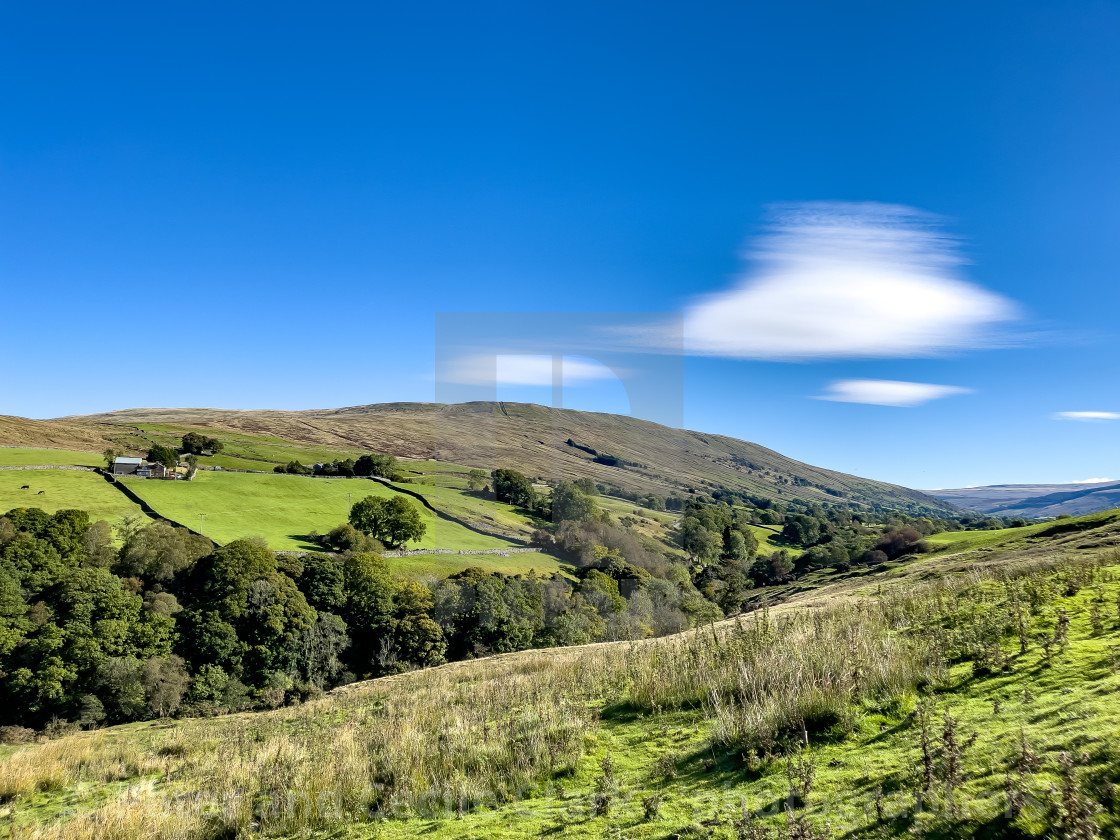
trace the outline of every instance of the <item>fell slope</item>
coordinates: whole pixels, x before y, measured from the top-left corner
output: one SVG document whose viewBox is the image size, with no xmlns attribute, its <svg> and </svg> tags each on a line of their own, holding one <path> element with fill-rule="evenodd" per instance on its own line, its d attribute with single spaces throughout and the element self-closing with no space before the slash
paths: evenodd
<svg viewBox="0 0 1120 840">
<path fill-rule="evenodd" d="M 115 445 L 130 448 L 139 441 L 135 430 L 117 423 L 102 423 L 82 418 L 55 420 L 38 420 L 0 414 L 0 446 L 30 448 L 65 449 L 101 452 L 104 448 Z"/>
<path fill-rule="evenodd" d="M 1062 514 L 1077 516 L 1108 510 L 1120 505 L 1120 482 L 1107 481 L 1090 483 L 1022 485 L 1001 485 L 967 488 L 932 490 L 929 494 L 967 509 L 1000 516 L 1011 517 L 1019 516 L 1031 518 L 1053 517 Z"/>
<path fill-rule="evenodd" d="M 349 449 L 371 449 L 407 458 L 449 461 L 481 468 L 514 467 L 542 479 L 590 477 L 596 481 L 643 493 L 706 492 L 723 487 L 771 499 L 803 499 L 860 506 L 882 504 L 892 508 L 939 514 L 955 512 L 953 505 L 914 490 L 807 465 L 758 445 L 728 437 L 672 428 L 630 417 L 503 402 L 480 402 L 460 404 L 397 403 L 307 411 L 239 411 L 215 409 L 134 409 L 67 419 L 63 422 L 98 428 L 152 423 L 274 437 L 298 443 Z M 610 455 L 623 463 L 613 466 L 595 460 Z"/>
<path fill-rule="evenodd" d="M 80 733 L 0 754 L 0 796 L 13 836 L 96 838 L 332 837 L 350 840 L 426 836 L 438 838 L 609 837 L 662 838 L 950 838 L 1117 837 L 1120 619 L 1116 618 L 1118 514 L 1052 524 L 1050 532 L 945 560 L 919 559 L 904 571 L 870 571 L 857 587 L 843 582 L 822 602 L 827 586 L 763 613 L 662 639 L 517 652 L 353 684 L 316 701 L 263 713 L 177 721 L 158 720 Z"/>
</svg>

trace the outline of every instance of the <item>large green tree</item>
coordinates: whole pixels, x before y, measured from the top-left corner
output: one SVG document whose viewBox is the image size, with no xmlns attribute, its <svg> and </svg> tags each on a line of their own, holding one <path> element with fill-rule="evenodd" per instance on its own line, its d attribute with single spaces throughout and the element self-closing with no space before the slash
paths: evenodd
<svg viewBox="0 0 1120 840">
<path fill-rule="evenodd" d="M 174 467 L 178 462 L 179 453 L 173 448 L 158 444 L 154 444 L 149 450 L 147 454 L 147 459 L 152 462 L 162 464 L 169 469 Z"/>
<path fill-rule="evenodd" d="M 420 540 L 426 532 L 426 526 L 422 519 L 419 508 L 409 500 L 400 495 L 385 499 L 373 496 L 368 496 L 353 505 L 349 518 L 350 523 L 361 532 L 393 548 L 402 546 L 407 542 Z"/>
<path fill-rule="evenodd" d="M 251 684 L 259 684 L 268 672 L 295 670 L 299 664 L 304 633 L 315 623 L 316 614 L 292 579 L 279 570 L 276 556 L 261 544 L 248 540 L 239 540 L 227 544 L 192 566 L 190 593 L 193 608 L 215 613 L 217 621 L 210 619 L 218 639 L 227 632 L 221 625 L 227 625 L 234 631 L 242 657 L 243 678 Z M 177 616 L 180 626 L 194 618 L 185 611 Z"/>
<path fill-rule="evenodd" d="M 183 436 L 181 440 L 181 453 L 188 454 L 202 455 L 208 452 L 216 454 L 222 451 L 224 447 L 223 443 L 219 440 L 213 437 L 209 437 L 196 432 L 190 432 Z"/>
<path fill-rule="evenodd" d="M 530 508 L 534 507 L 537 497 L 531 481 L 524 475 L 516 470 L 505 468 L 495 469 L 491 474 L 495 496 L 498 500 L 523 507 Z"/>
<path fill-rule="evenodd" d="M 468 473 L 468 487 L 470 491 L 477 492 L 483 490 L 487 485 L 487 475 L 483 470 L 477 469 L 471 469 Z"/>
<path fill-rule="evenodd" d="M 601 511 L 595 501 L 574 482 L 565 482 L 561 481 L 552 489 L 552 507 L 553 521 L 558 523 L 564 521 L 583 521 L 596 519 L 601 516 Z"/>
<path fill-rule="evenodd" d="M 374 453 L 360 456 L 353 465 L 353 474 L 360 476 L 374 476 L 390 478 L 398 471 L 398 463 L 395 457 L 391 455 Z"/>
</svg>

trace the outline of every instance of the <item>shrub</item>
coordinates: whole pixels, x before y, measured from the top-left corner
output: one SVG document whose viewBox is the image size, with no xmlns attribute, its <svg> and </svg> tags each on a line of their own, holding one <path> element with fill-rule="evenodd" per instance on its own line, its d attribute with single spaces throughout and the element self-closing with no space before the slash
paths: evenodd
<svg viewBox="0 0 1120 840">
<path fill-rule="evenodd" d="M 7 745 L 18 745 L 30 743 L 34 740 L 36 734 L 34 730 L 23 726 L 0 726 L 0 744 Z"/>
</svg>

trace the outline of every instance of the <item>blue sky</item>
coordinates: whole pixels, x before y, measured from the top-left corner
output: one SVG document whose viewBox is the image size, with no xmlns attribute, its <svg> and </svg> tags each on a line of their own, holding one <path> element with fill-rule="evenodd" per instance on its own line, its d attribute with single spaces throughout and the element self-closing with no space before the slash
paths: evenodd
<svg viewBox="0 0 1120 840">
<path fill-rule="evenodd" d="M 1120 7 L 1113 3 L 478 3 L 360 4 L 7 4 L 0 13 L 0 413 L 48 417 L 142 405 L 304 408 L 436 398 L 436 312 L 670 313 L 685 323 L 682 412 L 685 426 L 750 439 L 811 463 L 918 487 L 1119 477 L 1118 420 L 1056 419 L 1060 412 L 1120 413 L 1117 378 L 1120 251 L 1115 247 L 1120 189 Z M 622 386 L 593 372 L 601 353 L 632 352 L 634 369 L 682 349 L 651 330 L 569 342 L 565 333 L 510 353 L 572 355 L 566 406 L 626 410 Z M 499 396 L 547 401 L 552 394 L 518 355 Z"/>
</svg>

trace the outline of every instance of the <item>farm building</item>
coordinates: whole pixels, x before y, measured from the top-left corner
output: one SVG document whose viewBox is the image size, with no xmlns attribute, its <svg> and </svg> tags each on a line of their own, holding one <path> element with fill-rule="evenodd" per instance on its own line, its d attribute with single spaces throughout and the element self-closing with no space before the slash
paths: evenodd
<svg viewBox="0 0 1120 840">
<path fill-rule="evenodd" d="M 113 474 L 117 476 L 133 475 L 143 478 L 167 478 L 167 469 L 163 464 L 147 462 L 137 457 L 118 457 L 114 459 Z"/>
</svg>

